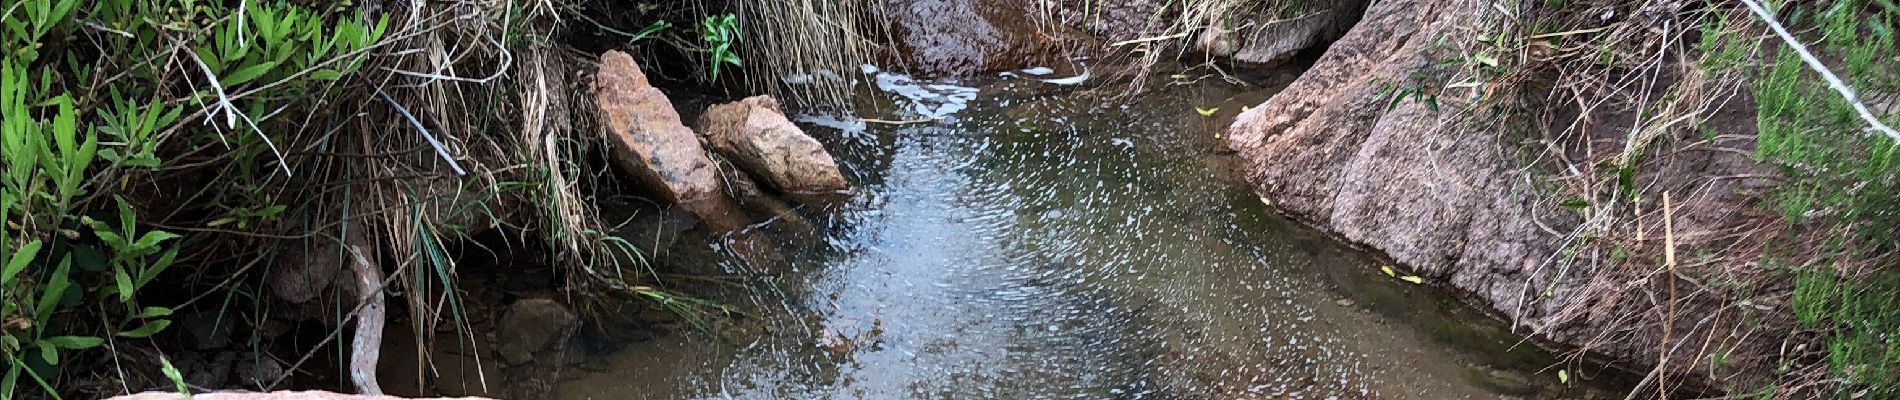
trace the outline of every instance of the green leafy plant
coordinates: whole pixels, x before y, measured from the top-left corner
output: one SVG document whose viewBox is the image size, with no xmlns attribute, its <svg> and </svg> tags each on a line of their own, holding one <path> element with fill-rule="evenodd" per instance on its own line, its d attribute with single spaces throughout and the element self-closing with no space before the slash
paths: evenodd
<svg viewBox="0 0 1900 400">
<path fill-rule="evenodd" d="M 365 19 L 355 14 L 309 8 L 288 1 L 206 2 L 179 0 L 27 0 L 0 6 L 0 131 L 0 361 L 0 398 L 12 398 L 21 384 L 36 385 L 56 398 L 61 369 L 74 353 L 103 345 L 103 337 L 146 338 L 166 330 L 173 309 L 142 304 L 139 295 L 170 269 L 180 253 L 179 235 L 142 224 L 135 204 L 113 194 L 126 172 L 164 168 L 168 149 L 225 150 L 238 185 L 209 197 L 210 204 L 230 211 L 220 221 L 243 228 L 275 217 L 285 208 L 251 192 L 268 162 L 283 162 L 265 120 L 283 110 L 321 104 L 323 92 L 362 68 L 373 45 L 384 39 L 388 18 Z"/>
<path fill-rule="evenodd" d="M 734 46 L 740 34 L 736 16 L 732 14 L 724 14 L 705 17 L 699 26 L 699 31 L 702 40 L 707 47 L 706 52 L 708 56 L 708 73 L 711 79 L 717 80 L 722 65 L 742 66 L 742 62 Z"/>
</svg>

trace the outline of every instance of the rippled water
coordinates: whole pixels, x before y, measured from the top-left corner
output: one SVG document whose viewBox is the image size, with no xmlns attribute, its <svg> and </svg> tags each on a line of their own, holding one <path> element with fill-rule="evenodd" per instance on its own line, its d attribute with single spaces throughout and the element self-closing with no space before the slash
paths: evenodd
<svg viewBox="0 0 1900 400">
<path fill-rule="evenodd" d="M 819 228 L 812 236 L 776 235 L 789 266 L 747 265 L 744 257 L 721 257 L 723 271 L 758 277 L 722 300 L 746 306 L 748 327 L 727 327 L 721 335 L 686 333 L 626 344 L 568 373 L 556 396 L 565 399 L 833 398 L 852 399 L 967 398 L 1414 398 L 1419 399 L 1576 398 L 1596 391 L 1557 383 L 1553 358 L 1443 298 L 1446 294 L 1380 275 L 1378 260 L 1281 219 L 1239 181 L 1216 136 L 1233 114 L 1273 93 L 1270 87 L 1236 87 L 1212 78 L 1178 86 L 1156 81 L 1157 92 L 1122 100 L 1114 90 L 1056 84 L 1018 74 L 968 82 L 915 82 L 899 76 L 881 76 L 862 117 L 897 122 L 941 115 L 936 121 L 894 124 L 828 116 L 800 117 L 850 172 L 861 192 L 840 210 L 806 212 Z"/>
</svg>

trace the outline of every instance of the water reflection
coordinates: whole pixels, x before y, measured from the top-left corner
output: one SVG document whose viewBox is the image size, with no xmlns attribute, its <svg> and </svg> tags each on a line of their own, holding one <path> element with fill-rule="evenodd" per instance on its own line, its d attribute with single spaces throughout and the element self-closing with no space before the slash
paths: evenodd
<svg viewBox="0 0 1900 400">
<path fill-rule="evenodd" d="M 923 123 L 865 123 L 837 117 L 806 116 L 799 119 L 834 152 L 862 190 L 843 210 L 818 214 L 819 237 L 780 237 L 791 272 L 765 275 L 725 301 L 755 306 L 755 327 L 718 339 L 675 336 L 637 343 L 598 358 L 562 386 L 558 396 L 569 399 L 706 398 L 829 398 L 850 399 L 959 398 L 1405 398 L 1432 399 L 1579 396 L 1533 370 L 1552 361 L 1526 344 L 1515 351 L 1534 354 L 1529 363 L 1505 363 L 1495 354 L 1511 348 L 1512 339 L 1493 330 L 1435 328 L 1473 320 L 1415 287 L 1376 275 L 1377 261 L 1278 219 L 1233 177 L 1231 156 L 1221 153 L 1214 135 L 1232 114 L 1272 93 L 1269 89 L 1233 87 L 1211 79 L 1122 100 L 1117 92 L 1004 78 L 974 84 L 887 79 L 895 89 L 868 98 L 892 121 L 937 118 Z M 1489 333 L 1455 346 L 1446 336 Z M 757 272 L 721 257 L 728 272 Z M 1370 312 L 1367 307 L 1406 310 L 1404 316 Z M 1195 108 L 1226 110 L 1204 117 Z"/>
</svg>

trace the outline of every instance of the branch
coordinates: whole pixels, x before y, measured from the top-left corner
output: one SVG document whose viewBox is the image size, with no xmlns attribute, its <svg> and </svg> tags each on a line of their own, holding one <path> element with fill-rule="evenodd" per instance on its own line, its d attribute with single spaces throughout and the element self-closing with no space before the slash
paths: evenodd
<svg viewBox="0 0 1900 400">
<path fill-rule="evenodd" d="M 1865 104 L 1861 102 L 1853 90 L 1834 74 L 1803 45 L 1787 31 L 1785 27 L 1775 20 L 1774 16 L 1755 0 L 1740 0 L 1776 33 L 1788 46 L 1792 48 L 1811 69 L 1818 73 L 1828 82 L 1830 87 L 1837 91 L 1874 130 L 1882 133 L 1900 143 L 1900 133 L 1880 121 Z"/>
</svg>

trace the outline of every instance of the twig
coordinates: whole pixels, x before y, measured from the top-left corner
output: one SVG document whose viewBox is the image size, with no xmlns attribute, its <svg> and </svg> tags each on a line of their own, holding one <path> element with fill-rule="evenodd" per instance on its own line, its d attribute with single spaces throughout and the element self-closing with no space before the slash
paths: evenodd
<svg viewBox="0 0 1900 400">
<path fill-rule="evenodd" d="M 1755 0 L 1740 0 L 1777 34 L 1789 47 L 1793 49 L 1810 68 L 1822 76 L 1832 89 L 1839 93 L 1871 127 L 1900 143 L 1900 132 L 1886 125 L 1875 116 L 1865 104 L 1861 102 L 1852 88 L 1848 86 L 1832 72 L 1778 22 L 1771 13 Z"/>
<path fill-rule="evenodd" d="M 1666 191 L 1662 194 L 1663 206 L 1663 211 L 1665 262 L 1668 274 L 1664 276 L 1669 286 L 1669 302 L 1663 326 L 1664 334 L 1662 345 L 1666 346 L 1672 336 L 1677 299 L 1677 270 L 1675 238 L 1673 232 L 1673 207 L 1670 193 Z M 1657 382 L 1658 388 L 1658 399 L 1667 400 L 1666 382 L 1659 373 Z M 1668 359 L 1674 348 L 1660 353 L 1657 371 L 1665 371 Z"/>
<path fill-rule="evenodd" d="M 447 162 L 454 172 L 459 176 L 465 176 L 466 172 L 448 153 L 440 142 L 427 130 L 425 126 L 404 107 L 398 103 L 383 90 L 378 89 L 376 94 L 399 113 L 406 120 L 416 128 L 431 146 L 440 158 Z"/>
</svg>

